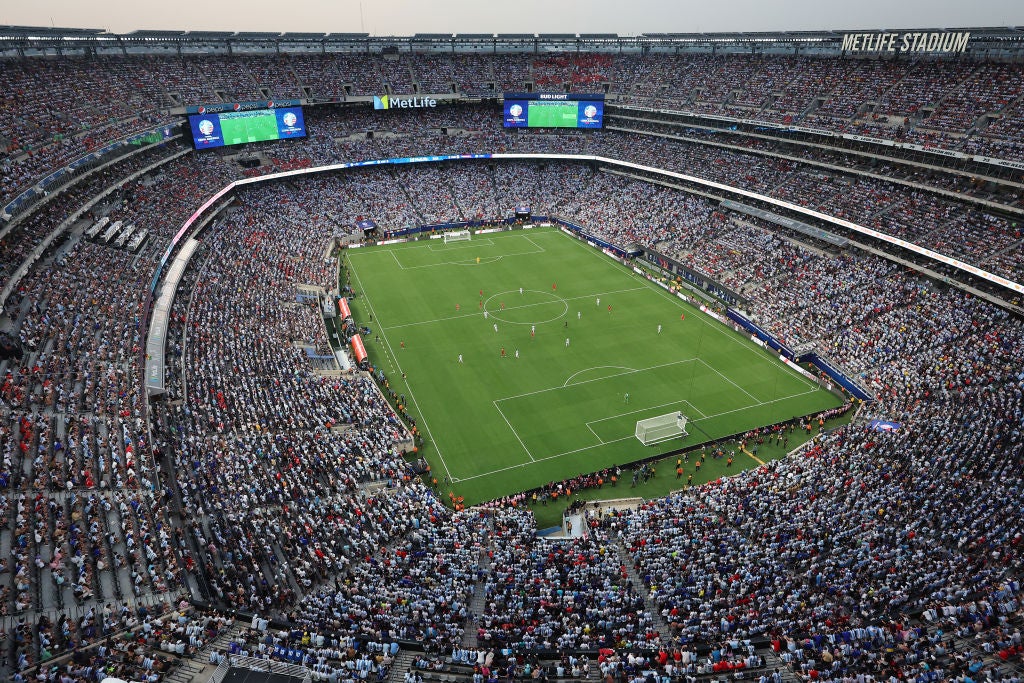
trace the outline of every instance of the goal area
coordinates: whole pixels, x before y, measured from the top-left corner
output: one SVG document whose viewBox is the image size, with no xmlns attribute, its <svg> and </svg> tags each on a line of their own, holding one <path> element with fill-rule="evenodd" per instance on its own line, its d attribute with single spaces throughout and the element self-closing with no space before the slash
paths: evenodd
<svg viewBox="0 0 1024 683">
<path fill-rule="evenodd" d="M 458 230 L 456 231 L 445 232 L 443 235 L 443 241 L 445 245 L 451 242 L 464 241 L 471 241 L 471 230 Z"/>
<path fill-rule="evenodd" d="M 686 426 L 688 418 L 679 411 L 639 421 L 637 421 L 635 436 L 646 446 L 654 445 L 668 440 L 687 436 Z"/>
</svg>

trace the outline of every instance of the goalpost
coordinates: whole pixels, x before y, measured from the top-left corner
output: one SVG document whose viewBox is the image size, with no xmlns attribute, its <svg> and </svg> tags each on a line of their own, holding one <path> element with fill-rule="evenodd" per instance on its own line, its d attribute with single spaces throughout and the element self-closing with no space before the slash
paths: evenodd
<svg viewBox="0 0 1024 683">
<path fill-rule="evenodd" d="M 445 232 L 443 235 L 443 241 L 445 245 L 451 242 L 462 241 L 471 241 L 471 230 L 458 230 L 456 231 Z"/>
<path fill-rule="evenodd" d="M 672 413 L 637 421 L 635 435 L 645 446 L 653 445 L 670 439 L 687 436 L 686 426 L 688 418 L 678 411 Z"/>
</svg>

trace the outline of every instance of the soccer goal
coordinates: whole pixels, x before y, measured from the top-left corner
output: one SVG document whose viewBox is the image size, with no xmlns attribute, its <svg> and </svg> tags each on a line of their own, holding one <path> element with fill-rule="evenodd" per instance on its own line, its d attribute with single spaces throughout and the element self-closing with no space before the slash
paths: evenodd
<svg viewBox="0 0 1024 683">
<path fill-rule="evenodd" d="M 471 231 L 467 230 L 458 230 L 444 233 L 443 238 L 444 245 L 451 242 L 462 241 L 471 241 Z"/>
<path fill-rule="evenodd" d="M 679 411 L 643 420 L 637 421 L 635 436 L 645 445 L 652 445 L 676 438 L 687 436 L 686 426 L 688 418 Z"/>
</svg>

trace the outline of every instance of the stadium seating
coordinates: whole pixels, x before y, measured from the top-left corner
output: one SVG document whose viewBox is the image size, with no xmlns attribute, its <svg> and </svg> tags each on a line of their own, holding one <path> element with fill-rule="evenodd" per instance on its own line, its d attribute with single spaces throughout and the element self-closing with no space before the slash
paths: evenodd
<svg viewBox="0 0 1024 683">
<path fill-rule="evenodd" d="M 249 630 L 233 641 L 237 653 L 302 661 L 324 678 L 384 679 L 401 644 L 425 648 L 410 676 L 477 683 L 503 675 L 639 679 L 652 669 L 671 679 L 769 678 L 776 667 L 791 679 L 1012 679 L 1021 662 L 1022 442 L 1024 327 L 1018 317 L 880 258 L 851 250 L 838 253 L 688 194 L 568 161 L 446 165 L 363 171 L 252 188 L 203 238 L 179 291 L 168 331 L 168 400 L 147 407 L 140 392 L 146 295 L 158 261 L 183 222 L 219 187 L 248 174 L 389 156 L 502 151 L 592 154 L 658 165 L 794 201 L 960 257 L 1021 281 L 1023 239 L 1016 221 L 967 201 L 992 196 L 949 175 L 916 176 L 904 167 L 873 173 L 964 194 L 965 200 L 865 175 L 855 154 L 787 148 L 751 138 L 744 142 L 689 130 L 683 142 L 650 135 L 680 131 L 658 120 L 590 134 L 501 130 L 487 105 L 462 105 L 415 114 L 308 110 L 311 138 L 257 146 L 264 164 L 248 172 L 226 156 L 187 154 L 174 142 L 133 155 L 45 200 L 0 235 L 0 274 L 9 279 L 51 232 L 102 191 L 159 162 L 95 205 L 26 273 L 4 305 L 2 324 L 19 336 L 27 355 L 0 361 L 0 611 L 8 675 L 94 678 L 98 670 L 130 680 L 166 676 L 228 627 L 223 612 L 204 612 L 183 601 L 194 589 L 219 606 L 274 620 L 280 631 Z M 586 539 L 542 540 L 518 498 L 455 513 L 412 474 L 393 445 L 402 423 L 368 376 L 316 374 L 303 349 L 329 354 L 330 340 L 317 309 L 294 298 L 297 284 L 332 289 L 335 268 L 324 249 L 362 217 L 385 217 L 392 227 L 503 216 L 523 204 L 589 227 L 608 241 L 653 246 L 749 298 L 751 316 L 780 339 L 824 348 L 878 397 L 863 415 L 901 422 L 898 432 L 876 432 L 859 422 L 821 437 L 797 456 L 615 514 L 591 514 Z M 520 89 L 525 82 L 583 92 L 608 83 L 629 102 L 669 101 L 693 110 L 781 120 L 803 116 L 836 131 L 869 125 L 893 135 L 913 119 L 940 143 L 1019 156 L 1019 65 L 774 58 L 551 56 L 142 58 L 15 62 L 3 71 L 4 201 L 80 153 L 163 121 L 173 102 L 299 96 L 304 86 L 320 94 L 407 91 Z M 82 238 L 81 231 L 101 216 L 146 228 L 152 237 L 136 255 Z M 982 115 L 993 112 L 998 119 L 964 141 Z M 362 139 L 368 129 L 396 134 Z"/>
</svg>

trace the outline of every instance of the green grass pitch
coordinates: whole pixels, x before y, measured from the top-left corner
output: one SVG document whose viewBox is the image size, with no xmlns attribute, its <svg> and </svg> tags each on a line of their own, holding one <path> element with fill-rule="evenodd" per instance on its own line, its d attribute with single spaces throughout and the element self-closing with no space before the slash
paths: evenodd
<svg viewBox="0 0 1024 683">
<path fill-rule="evenodd" d="M 578 124 L 578 106 L 576 102 L 567 103 L 545 102 L 531 102 L 529 106 L 529 127 L 554 128 L 562 127 L 575 128 Z"/>
<path fill-rule="evenodd" d="M 424 453 L 439 481 L 446 473 L 456 482 L 452 488 L 471 504 L 617 464 L 629 462 L 840 405 L 842 400 L 781 364 L 776 357 L 593 248 L 552 228 L 486 234 L 446 245 L 439 239 L 348 251 L 347 258 L 357 296 L 352 302 L 356 320 L 372 329 L 364 339 L 372 362 L 387 374 L 395 391 L 404 395 L 427 443 Z M 646 447 L 634 436 L 636 421 L 680 410 L 690 418 L 689 436 Z"/>
<path fill-rule="evenodd" d="M 273 112 L 258 115 L 251 112 L 244 112 L 240 114 L 227 113 L 221 115 L 221 126 L 222 136 L 226 144 L 236 144 L 279 139 L 276 118 Z"/>
</svg>

